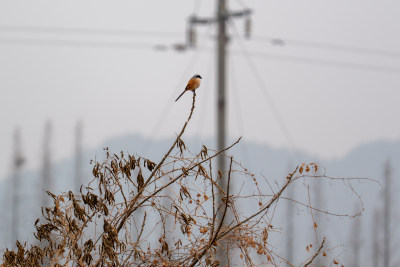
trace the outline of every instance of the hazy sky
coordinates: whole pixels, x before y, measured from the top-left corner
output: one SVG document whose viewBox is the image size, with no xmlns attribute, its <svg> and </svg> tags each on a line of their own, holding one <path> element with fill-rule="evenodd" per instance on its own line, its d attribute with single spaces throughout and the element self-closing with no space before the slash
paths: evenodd
<svg viewBox="0 0 400 267">
<path fill-rule="evenodd" d="M 72 156 L 74 147 L 74 129 L 78 119 L 84 123 L 84 142 L 86 148 L 98 146 L 107 138 L 130 133 L 139 133 L 149 137 L 161 138 L 174 136 L 186 118 L 190 104 L 189 94 L 174 102 L 190 76 L 197 72 L 203 76 L 203 83 L 198 92 L 197 109 L 187 136 L 212 137 L 215 131 L 215 82 L 214 26 L 201 26 L 198 31 L 198 49 L 183 53 L 153 50 L 154 45 L 170 45 L 184 42 L 188 16 L 194 13 L 203 16 L 212 16 L 215 12 L 215 1 L 175 1 L 171 0 L 123 1 L 17 1 L 5 0 L 0 2 L 0 148 L 0 178 L 10 173 L 13 133 L 15 126 L 21 127 L 24 153 L 28 161 L 27 167 L 38 167 L 41 162 L 45 120 L 53 121 L 52 153 L 56 159 Z M 395 140 L 400 137 L 399 113 L 400 83 L 400 3 L 396 1 L 264 1 L 233 1 L 228 1 L 231 8 L 236 10 L 245 6 L 254 10 L 253 27 L 254 38 L 245 41 L 243 37 L 243 20 L 239 19 L 229 29 L 231 37 L 228 65 L 228 95 L 229 137 L 244 135 L 245 140 L 267 143 L 276 147 L 289 147 L 289 143 L 265 94 L 266 89 L 271 96 L 297 148 L 325 158 L 340 157 L 359 144 L 381 139 Z M 100 33 L 56 30 L 39 31 L 35 28 L 8 28 L 4 26 L 23 26 L 115 30 Z M 282 46 L 275 46 L 266 37 L 276 37 L 288 41 Z M 133 34 L 123 34 L 117 30 L 131 30 Z"/>
</svg>

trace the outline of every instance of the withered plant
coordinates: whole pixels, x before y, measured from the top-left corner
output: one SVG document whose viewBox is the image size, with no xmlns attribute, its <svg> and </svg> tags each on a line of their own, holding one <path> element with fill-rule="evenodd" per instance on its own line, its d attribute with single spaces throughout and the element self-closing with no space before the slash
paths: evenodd
<svg viewBox="0 0 400 267">
<path fill-rule="evenodd" d="M 241 261 L 241 265 L 254 266 L 260 263 L 274 265 L 286 264 L 294 265 L 277 254 L 274 244 L 270 244 L 269 234 L 277 228 L 272 223 L 271 210 L 275 209 L 278 201 L 288 186 L 300 179 L 303 183 L 307 179 L 331 179 L 323 175 L 317 175 L 318 165 L 314 163 L 300 165 L 290 173 L 274 192 L 267 191 L 268 179 L 257 178 L 232 157 L 227 154 L 228 150 L 240 142 L 240 138 L 228 147 L 219 151 L 211 150 L 204 145 L 198 153 L 191 153 L 183 141 L 182 137 L 194 111 L 196 96 L 193 92 L 193 100 L 188 118 L 172 145 L 158 163 L 146 158 L 125 153 L 114 154 L 105 148 L 105 161 L 93 162 L 93 178 L 89 184 L 81 187 L 80 192 L 69 192 L 58 195 L 47 192 L 53 200 L 54 206 L 42 208 L 42 218 L 35 223 L 36 231 L 35 235 L 39 245 L 22 244 L 18 241 L 16 250 L 6 250 L 3 254 L 3 265 L 8 266 L 37 266 L 42 265 L 65 266 L 219 266 L 218 247 L 226 250 L 235 251 L 237 260 Z M 315 258 L 325 256 L 323 239 L 304 257 L 303 266 L 311 265 Z M 226 158 L 228 169 L 223 173 L 213 168 L 215 159 L 220 156 Z M 244 183 L 252 190 L 232 190 L 232 184 L 237 182 Z M 305 207 L 313 212 L 325 212 L 316 209 L 309 203 L 303 203 Z M 220 178 L 226 182 L 223 189 L 220 185 Z M 247 206 L 246 212 L 242 211 L 242 206 Z"/>
</svg>

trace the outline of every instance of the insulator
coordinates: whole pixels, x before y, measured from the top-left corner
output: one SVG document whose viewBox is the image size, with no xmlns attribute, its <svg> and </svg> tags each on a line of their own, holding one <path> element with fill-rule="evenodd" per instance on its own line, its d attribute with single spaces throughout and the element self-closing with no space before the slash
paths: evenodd
<svg viewBox="0 0 400 267">
<path fill-rule="evenodd" d="M 187 35 L 188 33 L 187 39 L 188 37 L 188 46 L 191 47 L 195 47 L 196 45 L 197 40 L 196 36 L 196 32 L 194 27 L 191 23 L 188 29 L 188 31 Z"/>
</svg>

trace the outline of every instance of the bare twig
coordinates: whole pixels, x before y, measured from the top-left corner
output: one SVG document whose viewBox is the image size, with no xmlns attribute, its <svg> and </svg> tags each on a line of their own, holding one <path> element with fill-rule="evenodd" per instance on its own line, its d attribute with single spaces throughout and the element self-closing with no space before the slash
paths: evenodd
<svg viewBox="0 0 400 267">
<path fill-rule="evenodd" d="M 319 254 L 321 250 L 324 245 L 326 239 L 325 236 L 319 248 L 314 254 L 312 257 L 304 266 L 305 267 L 309 266 Z"/>
<path fill-rule="evenodd" d="M 168 151 L 154 169 L 150 175 L 145 182 L 142 188 L 138 192 L 134 198 L 130 201 L 117 228 L 117 233 L 121 230 L 127 219 L 132 213 L 134 210 L 134 206 L 137 201 L 144 191 L 144 190 L 155 174 L 160 168 L 175 146 L 180 139 L 184 132 L 192 116 L 195 106 L 195 102 L 196 94 L 194 90 L 193 92 L 193 98 L 192 105 L 189 116 L 182 129 L 178 136 L 176 138 L 173 144 Z"/>
<path fill-rule="evenodd" d="M 231 156 L 230 166 L 228 174 L 228 178 L 227 189 L 226 197 L 225 206 L 221 220 L 217 229 L 214 235 L 208 244 L 196 258 L 195 256 L 195 258 L 190 266 L 192 267 L 196 265 L 197 263 L 204 255 L 209 249 L 212 245 L 213 246 L 217 239 L 222 226 L 223 225 L 229 203 L 229 193 L 231 176 L 232 168 L 232 158 Z"/>
<path fill-rule="evenodd" d="M 221 238 L 229 233 L 233 230 L 239 227 L 243 224 L 249 221 L 253 218 L 264 212 L 270 208 L 272 204 L 273 204 L 278 200 L 282 193 L 287 187 L 291 182 L 291 180 L 293 176 L 296 172 L 298 168 L 299 167 L 297 167 L 294 172 L 289 175 L 286 182 L 282 187 L 263 208 L 259 211 L 250 216 L 242 221 L 231 227 L 222 233 L 221 232 L 220 238 Z"/>
</svg>

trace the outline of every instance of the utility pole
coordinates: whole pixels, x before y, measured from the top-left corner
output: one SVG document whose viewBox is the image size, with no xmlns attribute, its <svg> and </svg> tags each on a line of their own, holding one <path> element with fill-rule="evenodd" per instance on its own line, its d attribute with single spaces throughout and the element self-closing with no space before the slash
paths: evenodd
<svg viewBox="0 0 400 267">
<path fill-rule="evenodd" d="M 226 148 L 226 79 L 227 45 L 228 41 L 227 28 L 227 22 L 231 19 L 239 17 L 243 17 L 246 19 L 245 28 L 245 35 L 248 39 L 250 35 L 250 19 L 251 11 L 250 9 L 246 9 L 238 11 L 228 11 L 227 4 L 227 0 L 217 0 L 217 9 L 216 16 L 211 18 L 200 18 L 194 15 L 191 16 L 189 20 L 188 39 L 187 47 L 194 48 L 196 45 L 196 35 L 195 26 L 199 24 L 207 25 L 213 23 L 215 23 L 217 27 L 217 45 L 216 49 L 217 55 L 217 134 L 217 149 L 220 150 Z M 220 262 L 220 266 L 224 266 L 228 264 L 229 255 L 225 252 L 220 250 L 218 253 L 218 259 Z M 217 168 L 223 175 L 226 170 L 226 166 L 224 156 L 220 155 L 217 160 Z M 226 189 L 226 175 L 217 181 L 222 189 Z M 221 199 L 222 194 L 218 194 L 217 199 L 217 205 L 222 207 L 223 203 Z M 217 216 L 221 221 L 222 214 L 217 214 Z M 231 216 L 226 215 L 226 219 Z"/>
<path fill-rule="evenodd" d="M 12 212 L 11 231 L 12 235 L 11 242 L 14 243 L 18 240 L 19 232 L 19 210 L 20 204 L 19 206 L 20 199 L 19 194 L 20 196 L 20 185 L 21 171 L 24 161 L 22 154 L 21 148 L 21 144 L 20 129 L 16 127 L 14 134 L 14 143 L 13 164 L 12 191 Z"/>
<path fill-rule="evenodd" d="M 83 122 L 79 121 L 76 126 L 75 131 L 75 181 L 75 185 L 74 185 L 76 190 L 79 190 L 83 182 L 82 179 L 82 130 L 82 123 Z"/>
<path fill-rule="evenodd" d="M 374 267 L 380 267 L 381 265 L 381 248 L 382 250 L 381 243 L 381 234 L 382 216 L 381 209 L 379 208 L 375 208 L 374 215 L 372 218 L 372 233 L 373 233 L 372 237 L 373 241 L 372 246 L 372 254 L 371 252 L 372 258 L 372 262 Z"/>
<path fill-rule="evenodd" d="M 51 166 L 51 155 L 50 146 L 52 131 L 52 125 L 51 121 L 47 121 L 45 125 L 44 139 L 43 146 L 43 156 L 42 177 L 42 186 L 40 194 L 42 197 L 42 206 L 45 207 L 49 206 L 49 196 L 44 192 L 49 191 L 51 191 L 52 187 Z"/>
<path fill-rule="evenodd" d="M 383 243 L 384 252 L 383 250 L 384 256 L 384 267 L 389 267 L 390 263 L 390 227 L 391 205 L 391 181 L 392 171 L 391 167 L 390 160 L 387 160 L 387 161 L 384 168 L 384 177 L 385 181 L 384 188 L 384 245 Z"/>
<path fill-rule="evenodd" d="M 226 0 L 218 0 L 217 15 L 217 87 L 217 150 L 225 149 L 226 139 L 226 69 L 226 47 L 228 40 L 226 32 L 226 21 L 228 17 L 226 15 Z M 218 255 L 218 259 L 220 262 L 220 266 L 226 266 L 229 261 L 229 251 L 224 251 L 226 250 L 222 247 L 217 250 Z M 225 159 L 223 154 L 218 156 L 217 161 L 218 171 L 224 174 L 226 169 Z M 227 182 L 224 176 L 217 180 L 219 185 L 219 186 L 225 190 Z M 218 206 L 222 206 L 222 192 L 217 196 Z M 219 221 L 223 220 L 221 212 L 218 216 Z M 228 215 L 227 219 L 231 217 Z"/>
<path fill-rule="evenodd" d="M 226 32 L 226 21 L 229 17 L 227 16 L 226 7 L 226 0 L 218 0 L 217 19 L 217 27 L 218 31 L 217 44 L 217 88 L 217 147 L 218 150 L 225 148 L 226 140 L 226 97 L 225 98 L 226 92 L 226 57 L 226 47 L 228 39 Z M 222 172 L 223 174 L 226 169 L 225 166 L 225 160 L 223 155 L 218 156 L 218 170 Z M 222 180 L 221 188 L 225 188 Z"/>
<path fill-rule="evenodd" d="M 324 190 L 322 181 L 319 179 L 315 179 L 314 184 L 315 182 L 315 192 L 314 190 L 315 198 L 315 203 L 314 207 L 319 210 L 321 210 L 324 205 L 325 201 L 324 198 L 324 194 L 323 192 Z M 316 240 L 318 244 L 319 242 L 319 237 L 320 239 L 322 233 L 325 233 L 325 229 L 324 224 L 322 221 L 323 219 L 321 214 L 317 212 L 315 215 L 315 219 L 317 223 L 317 227 L 316 228 L 314 224 L 313 226 L 313 230 L 316 235 Z M 324 266 L 323 261 L 324 261 L 323 257 L 316 257 L 315 262 L 316 266 Z"/>
<path fill-rule="evenodd" d="M 361 260 L 360 253 L 362 244 L 361 239 L 361 220 L 360 216 L 357 216 L 354 220 L 352 228 L 351 241 L 350 239 L 351 247 L 352 263 L 351 267 L 359 267 L 360 265 L 360 258 Z M 359 205 L 358 204 L 355 209 L 356 213 L 359 209 Z"/>
<path fill-rule="evenodd" d="M 286 210 L 287 233 L 286 240 L 286 257 L 289 263 L 293 265 L 294 257 L 294 215 L 295 211 L 294 209 L 295 207 L 293 202 L 291 201 L 295 198 L 294 191 L 294 184 L 290 184 L 288 188 L 287 187 L 288 193 L 288 200 Z"/>
</svg>

